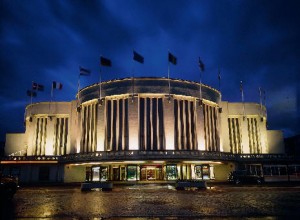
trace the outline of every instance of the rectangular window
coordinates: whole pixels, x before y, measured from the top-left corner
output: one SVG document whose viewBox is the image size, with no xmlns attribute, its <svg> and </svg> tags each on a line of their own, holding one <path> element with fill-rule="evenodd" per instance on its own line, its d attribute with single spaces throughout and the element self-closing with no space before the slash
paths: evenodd
<svg viewBox="0 0 300 220">
<path fill-rule="evenodd" d="M 127 168 L 127 180 L 129 181 L 133 181 L 137 180 L 138 173 L 137 169 L 137 165 L 128 165 Z"/>
<path fill-rule="evenodd" d="M 166 174 L 167 180 L 177 180 L 177 166 L 175 165 L 166 165 Z"/>
</svg>

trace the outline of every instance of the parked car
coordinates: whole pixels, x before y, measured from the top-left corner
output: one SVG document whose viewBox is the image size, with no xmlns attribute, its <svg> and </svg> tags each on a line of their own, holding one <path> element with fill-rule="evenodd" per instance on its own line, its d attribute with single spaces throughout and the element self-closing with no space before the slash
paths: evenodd
<svg viewBox="0 0 300 220">
<path fill-rule="evenodd" d="M 11 199 L 13 197 L 16 192 L 18 188 L 18 178 L 13 176 L 8 176 L 2 175 L 0 172 L 0 190 L 1 198 L 6 199 Z"/>
<path fill-rule="evenodd" d="M 236 184 L 247 183 L 252 183 L 261 184 L 263 182 L 263 178 L 262 176 L 249 173 L 245 170 L 239 170 L 237 171 L 233 171 L 229 174 L 228 181 Z"/>
</svg>

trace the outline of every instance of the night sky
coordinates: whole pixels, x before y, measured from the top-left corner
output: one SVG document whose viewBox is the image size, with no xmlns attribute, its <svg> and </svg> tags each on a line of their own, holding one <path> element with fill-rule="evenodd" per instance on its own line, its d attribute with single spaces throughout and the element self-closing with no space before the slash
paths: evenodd
<svg viewBox="0 0 300 220">
<path fill-rule="evenodd" d="M 75 99 L 80 65 L 92 71 L 91 76 L 81 77 L 80 84 L 84 87 L 99 81 L 100 64 L 99 59 L 101 55 L 111 60 L 113 67 L 102 67 L 102 81 L 133 76 L 140 77 L 150 76 L 157 77 L 167 77 L 168 65 L 168 50 L 177 57 L 177 65 L 170 65 L 170 77 L 199 82 L 200 77 L 198 63 L 199 55 L 205 66 L 205 71 L 202 75 L 202 82 L 219 90 L 218 71 L 220 67 L 222 100 L 233 102 L 241 102 L 240 81 L 243 80 L 244 96 L 246 102 L 260 102 L 259 87 L 266 91 L 266 103 L 268 110 L 268 129 L 283 130 L 286 138 L 300 133 L 300 1 L 284 0 L 280 1 L 272 0 L 176 0 L 168 1 L 142 0 L 138 1 L 122 0 L 92 0 L 88 1 L 70 0 L 0 0 L 0 67 L 1 71 L 0 90 L 0 141 L 5 141 L 5 132 L 24 132 L 24 108 L 31 101 L 26 93 L 33 81 L 45 86 L 45 91 L 39 92 L 33 102 L 50 101 L 52 80 L 63 84 L 63 89 L 54 91 L 54 101 L 70 101 Z M 145 58 L 144 65 L 132 60 L 133 49 Z"/>
</svg>

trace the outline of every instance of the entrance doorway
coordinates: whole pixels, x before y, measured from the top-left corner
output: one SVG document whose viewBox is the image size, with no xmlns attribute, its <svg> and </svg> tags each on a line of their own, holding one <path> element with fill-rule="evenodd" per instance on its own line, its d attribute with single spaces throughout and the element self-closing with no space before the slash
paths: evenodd
<svg viewBox="0 0 300 220">
<path fill-rule="evenodd" d="M 108 167 L 104 166 L 94 166 L 96 167 L 92 167 L 92 181 L 107 181 L 108 179 Z"/>
<path fill-rule="evenodd" d="M 207 164 L 202 164 L 204 165 L 196 165 L 194 168 L 195 179 L 201 179 L 205 180 L 212 179 L 213 175 L 213 172 L 211 172 L 212 167 L 211 166 Z"/>
<path fill-rule="evenodd" d="M 163 179 L 162 172 L 162 166 L 160 165 L 145 165 L 141 166 L 141 180 L 146 181 L 150 181 L 161 180 Z"/>
</svg>

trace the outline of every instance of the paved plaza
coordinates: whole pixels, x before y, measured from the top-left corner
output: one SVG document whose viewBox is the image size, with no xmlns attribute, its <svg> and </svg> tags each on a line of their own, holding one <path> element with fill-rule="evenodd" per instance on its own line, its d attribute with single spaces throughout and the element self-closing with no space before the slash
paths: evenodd
<svg viewBox="0 0 300 220">
<path fill-rule="evenodd" d="M 147 185 L 119 186 L 115 187 L 111 192 L 94 191 L 86 192 L 81 192 L 79 186 L 43 187 L 28 187 L 20 188 L 13 199 L 10 201 L 2 202 L 1 211 L 1 219 L 139 219 L 197 219 L 202 218 L 217 219 L 221 218 L 234 219 L 245 217 L 252 219 L 262 218 L 273 219 L 283 218 L 296 219 L 300 219 L 300 187 L 296 186 L 289 187 L 261 186 L 235 186 L 221 185 L 210 188 L 206 190 L 191 190 L 177 191 L 172 185 L 159 185 L 149 184 Z"/>
</svg>

